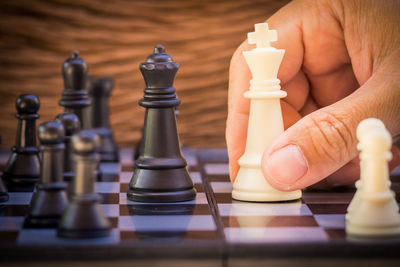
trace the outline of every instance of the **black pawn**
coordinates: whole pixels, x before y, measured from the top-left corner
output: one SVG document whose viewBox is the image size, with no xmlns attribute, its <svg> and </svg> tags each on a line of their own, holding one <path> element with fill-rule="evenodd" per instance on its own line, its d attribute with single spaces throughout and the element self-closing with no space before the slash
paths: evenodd
<svg viewBox="0 0 400 267">
<path fill-rule="evenodd" d="M 64 128 L 59 122 L 45 122 L 39 126 L 39 139 L 41 144 L 40 149 L 42 153 L 41 175 L 40 180 L 37 186 L 37 190 L 32 198 L 28 214 L 25 221 L 25 227 L 57 227 L 60 219 L 67 205 L 68 201 L 66 191 L 66 185 L 63 181 L 63 157 L 64 145 L 63 141 L 64 137 Z"/>
<path fill-rule="evenodd" d="M 119 158 L 118 148 L 114 140 L 112 131 L 110 126 L 109 117 L 109 105 L 108 103 L 110 95 L 114 87 L 114 81 L 113 77 L 106 77 L 94 78 L 93 77 L 91 85 L 89 89 L 89 95 L 91 100 L 90 113 L 91 119 L 91 123 L 90 128 L 95 130 L 99 136 L 101 141 L 99 153 L 100 153 L 100 160 L 103 162 L 118 162 Z"/>
<path fill-rule="evenodd" d="M 32 94 L 23 94 L 18 97 L 16 101 L 16 106 L 17 112 L 16 117 L 18 120 L 18 127 L 17 131 L 16 144 L 12 149 L 12 153 L 4 170 L 3 178 L 7 183 L 30 184 L 36 183 L 39 179 L 40 175 L 40 166 L 39 151 L 36 145 L 36 121 L 39 117 L 38 112 L 40 105 L 38 97 Z"/>
<path fill-rule="evenodd" d="M 100 196 L 95 193 L 95 182 L 96 178 L 94 173 L 99 160 L 97 151 L 100 141 L 98 136 L 94 131 L 84 130 L 72 137 L 72 141 L 75 157 L 75 168 L 74 191 L 69 204 L 63 216 L 58 229 L 58 234 L 60 237 L 75 238 L 86 238 L 103 237 L 110 234 L 111 226 L 109 221 L 105 216 L 100 203 Z"/>
<path fill-rule="evenodd" d="M 130 200 L 142 202 L 175 202 L 193 200 L 196 194 L 192 181 L 187 169 L 187 162 L 183 157 L 180 149 L 175 116 L 175 107 L 180 104 L 180 100 L 176 97 L 175 88 L 172 87 L 176 73 L 179 67 L 179 63 L 173 62 L 171 57 L 166 53 L 163 46 L 159 45 L 154 48 L 154 53 L 148 57 L 146 62 L 139 65 L 146 84 L 144 91 L 144 98 L 139 101 L 140 105 L 146 108 L 142 142 L 141 147 L 140 154 L 135 164 L 136 168 L 132 178 L 129 184 L 129 189 L 127 195 Z"/>
<path fill-rule="evenodd" d="M 64 154 L 64 169 L 63 171 L 64 181 L 71 182 L 74 176 L 73 163 L 73 152 L 72 145 L 71 141 L 72 135 L 76 134 L 80 129 L 80 123 L 79 119 L 75 114 L 71 113 L 62 113 L 57 116 L 55 120 L 63 125 L 65 131 L 64 142 L 65 147 Z"/>
<path fill-rule="evenodd" d="M 62 93 L 62 97 L 58 104 L 64 107 L 64 111 L 68 113 L 73 113 L 77 115 L 81 123 L 83 129 L 89 129 L 90 120 L 89 107 L 91 103 L 88 94 L 87 86 L 88 84 L 88 67 L 86 61 L 79 57 L 79 53 L 75 50 L 68 59 L 63 63 L 62 70 L 64 81 L 64 90 Z"/>
</svg>

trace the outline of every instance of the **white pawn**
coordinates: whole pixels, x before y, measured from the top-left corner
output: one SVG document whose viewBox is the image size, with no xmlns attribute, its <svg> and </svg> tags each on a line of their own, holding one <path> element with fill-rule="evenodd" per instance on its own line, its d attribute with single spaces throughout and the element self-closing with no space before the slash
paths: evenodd
<svg viewBox="0 0 400 267">
<path fill-rule="evenodd" d="M 264 150 L 284 131 L 280 102 L 280 98 L 286 97 L 286 92 L 281 90 L 280 81 L 277 77 L 278 70 L 284 55 L 285 50 L 271 47 L 269 43 L 277 40 L 277 32 L 274 30 L 269 30 L 267 23 L 255 24 L 255 32 L 248 33 L 248 42 L 251 44 L 256 44 L 257 48 L 243 53 L 252 74 L 249 91 L 245 92 L 244 97 L 250 98 L 250 107 L 246 146 L 244 153 L 238 162 L 240 166 L 237 176 L 233 185 L 232 198 L 238 200 L 259 202 L 272 201 L 283 201 L 299 199 L 302 194 L 301 190 L 297 190 L 290 192 L 282 192 L 272 187 L 267 181 L 263 175 L 261 168 L 261 161 Z"/>
<path fill-rule="evenodd" d="M 369 131 L 380 128 L 382 129 L 386 129 L 385 126 L 381 120 L 374 118 L 367 118 L 360 122 L 357 128 L 356 133 L 357 138 L 359 142 L 357 146 L 357 148 L 360 152 L 364 149 L 362 149 L 363 143 L 363 139 Z M 357 190 L 347 210 L 346 219 L 348 219 L 353 210 L 357 208 L 360 201 L 360 197 L 362 189 L 363 179 L 364 175 L 362 173 L 363 168 L 362 166 L 362 162 L 364 161 L 360 161 L 360 178 L 356 183 L 355 185 Z"/>
<path fill-rule="evenodd" d="M 377 236 L 391 236 L 400 234 L 400 219 L 399 208 L 395 200 L 394 193 L 390 190 L 388 162 L 392 156 L 390 152 L 392 141 L 390 134 L 387 130 L 379 126 L 361 134 L 361 159 L 362 189 L 359 195 L 359 202 L 356 208 L 352 209 L 347 218 L 346 229 L 347 234 L 355 236 L 364 236 L 368 237 Z"/>
</svg>

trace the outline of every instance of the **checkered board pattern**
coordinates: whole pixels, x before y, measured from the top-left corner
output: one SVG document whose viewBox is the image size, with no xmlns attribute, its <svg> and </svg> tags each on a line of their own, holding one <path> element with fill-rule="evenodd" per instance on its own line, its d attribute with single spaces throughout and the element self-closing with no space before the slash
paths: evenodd
<svg viewBox="0 0 400 267">
<path fill-rule="evenodd" d="M 211 250 L 222 259 L 230 258 L 230 253 L 238 253 L 233 249 L 238 247 L 249 256 L 249 252 L 262 249 L 257 257 L 273 252 L 282 253 L 297 252 L 301 248 L 310 255 L 317 249 L 328 246 L 325 251 L 332 252 L 331 245 L 353 245 L 347 238 L 345 232 L 345 212 L 355 190 L 344 190 L 324 192 L 320 191 L 304 191 L 302 199 L 296 202 L 274 203 L 251 203 L 232 200 L 231 195 L 232 188 L 228 173 L 228 160 L 225 149 L 199 150 L 185 148 L 183 152 L 188 163 L 188 167 L 198 193 L 194 201 L 175 203 L 141 203 L 128 200 L 126 194 L 133 171 L 132 149 L 121 149 L 121 164 L 107 163 L 101 165 L 103 180 L 96 183 L 96 190 L 102 197 L 102 206 L 113 227 L 110 237 L 94 239 L 66 239 L 58 238 L 55 229 L 29 229 L 23 228 L 24 217 L 27 212 L 32 195 L 31 190 L 9 192 L 10 198 L 8 202 L 0 203 L 0 254 L 11 248 L 16 254 L 19 248 L 46 248 L 50 250 L 56 248 L 80 248 L 84 251 L 91 248 L 105 248 L 110 255 L 118 249 L 128 249 L 128 253 L 151 244 L 164 244 L 159 250 L 165 250 L 172 246 L 178 247 L 177 253 L 182 255 L 182 249 L 197 252 L 203 256 L 202 251 Z M 400 175 L 394 173 L 392 181 L 393 189 L 400 193 Z M 0 164 L 4 165 L 7 158 L 6 153 L 0 153 Z M 394 245 L 400 248 L 400 241 L 395 241 Z M 284 246 L 288 244 L 294 246 L 292 250 Z M 393 248 L 393 241 L 388 247 Z M 154 255 L 154 248 L 153 249 L 150 255 Z M 379 241 L 379 247 L 384 248 Z M 371 251 L 377 249 L 371 246 Z M 68 254 L 68 250 L 61 251 Z M 359 253 L 365 253 L 365 249 Z"/>
<path fill-rule="evenodd" d="M 335 241 L 346 241 L 345 222 L 345 215 L 349 204 L 354 194 L 354 189 L 344 188 L 334 191 L 319 191 L 303 190 L 302 200 L 278 203 L 257 203 L 237 201 L 231 198 L 232 186 L 229 177 L 229 168 L 226 156 L 215 157 L 211 162 L 203 161 L 205 175 L 210 185 L 217 204 L 218 216 L 222 224 L 225 240 L 229 243 L 258 244 L 263 243 L 270 244 L 293 243 L 325 243 Z M 392 173 L 392 189 L 397 192 L 396 196 L 399 203 L 400 197 L 400 168 Z"/>
</svg>

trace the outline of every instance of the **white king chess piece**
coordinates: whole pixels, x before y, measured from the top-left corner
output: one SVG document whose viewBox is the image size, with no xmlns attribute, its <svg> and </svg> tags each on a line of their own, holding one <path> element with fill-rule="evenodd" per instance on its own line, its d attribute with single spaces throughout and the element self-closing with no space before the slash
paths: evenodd
<svg viewBox="0 0 400 267">
<path fill-rule="evenodd" d="M 233 185 L 232 198 L 238 200 L 246 201 L 265 202 L 285 201 L 299 199 L 302 195 L 301 190 L 286 192 L 280 191 L 274 188 L 266 181 L 261 170 L 261 159 L 264 151 L 284 130 L 280 102 L 280 98 L 287 96 L 287 92 L 281 90 L 280 81 L 277 77 L 278 70 L 284 55 L 285 50 L 271 47 L 269 43 L 277 40 L 277 32 L 274 30 L 269 30 L 267 23 L 255 24 L 255 32 L 248 33 L 248 40 L 249 44 L 256 44 L 257 48 L 250 51 L 242 52 L 254 78 L 250 81 L 250 87 L 249 91 L 245 92 L 244 96 L 250 99 L 250 108 L 247 137 L 245 152 L 238 162 L 240 166 L 237 176 Z"/>
<path fill-rule="evenodd" d="M 390 150 L 392 145 L 392 139 L 389 132 L 379 124 L 367 131 L 359 131 L 359 145 L 361 152 L 360 157 L 361 177 L 361 187 L 357 191 L 358 197 L 351 202 L 357 201 L 349 211 L 346 217 L 346 233 L 353 236 L 392 236 L 400 234 L 400 219 L 399 208 L 395 198 L 394 192 L 390 190 L 389 172 L 388 163 L 392 157 Z"/>
</svg>

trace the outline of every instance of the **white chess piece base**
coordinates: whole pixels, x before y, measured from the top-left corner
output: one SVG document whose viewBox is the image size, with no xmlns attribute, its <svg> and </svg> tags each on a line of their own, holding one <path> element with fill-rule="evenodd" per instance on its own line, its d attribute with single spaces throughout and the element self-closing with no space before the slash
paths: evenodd
<svg viewBox="0 0 400 267">
<path fill-rule="evenodd" d="M 274 202 L 296 200 L 301 198 L 302 194 L 301 190 L 298 190 L 289 192 L 285 192 L 277 190 L 268 184 L 259 168 L 241 167 L 239 171 L 238 176 L 243 177 L 249 177 L 246 179 L 237 179 L 234 184 L 232 194 L 232 198 L 237 200 L 255 202 Z"/>
</svg>

